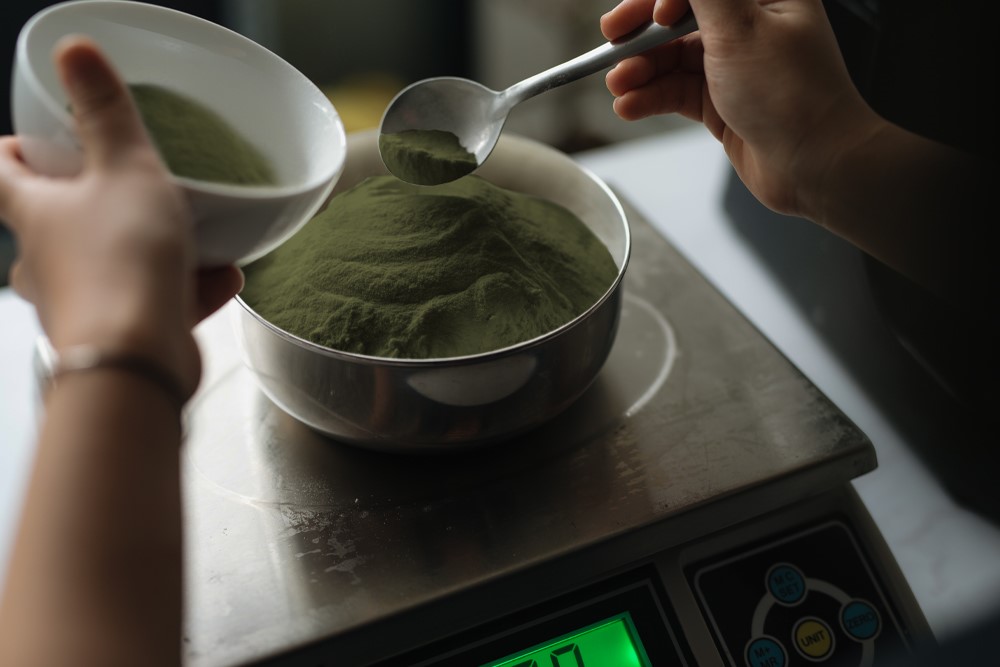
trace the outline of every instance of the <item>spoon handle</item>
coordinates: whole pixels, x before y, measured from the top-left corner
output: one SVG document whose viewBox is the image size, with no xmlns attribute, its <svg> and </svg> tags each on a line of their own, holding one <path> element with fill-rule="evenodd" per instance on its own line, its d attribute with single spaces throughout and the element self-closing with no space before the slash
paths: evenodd
<svg viewBox="0 0 1000 667">
<path fill-rule="evenodd" d="M 683 36 L 697 30 L 697 24 L 690 10 L 682 18 L 670 26 L 662 26 L 651 21 L 625 36 L 597 47 L 568 61 L 537 74 L 511 86 L 501 93 L 505 106 L 509 108 L 525 100 L 548 90 L 576 80 L 616 64 L 622 60 Z"/>
</svg>

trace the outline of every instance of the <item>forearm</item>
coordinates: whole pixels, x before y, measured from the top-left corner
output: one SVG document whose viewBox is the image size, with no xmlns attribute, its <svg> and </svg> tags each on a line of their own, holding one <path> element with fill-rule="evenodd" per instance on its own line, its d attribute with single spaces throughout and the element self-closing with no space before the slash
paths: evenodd
<svg viewBox="0 0 1000 667">
<path fill-rule="evenodd" d="M 817 184 L 809 217 L 934 293 L 952 299 L 958 298 L 983 279 L 977 272 L 986 270 L 981 261 L 985 220 L 980 217 L 985 205 L 987 167 L 975 157 L 914 134 L 884 121 L 878 121 L 854 147 L 849 148 Z"/>
<path fill-rule="evenodd" d="M 48 397 L 35 466 L 7 579 L 7 586 L 0 610 L 0 664 L 100 665 L 173 664 L 179 663 L 181 603 L 181 527 L 179 479 L 180 425 L 177 404 L 147 379 L 114 369 L 96 369 L 63 377 Z"/>
</svg>

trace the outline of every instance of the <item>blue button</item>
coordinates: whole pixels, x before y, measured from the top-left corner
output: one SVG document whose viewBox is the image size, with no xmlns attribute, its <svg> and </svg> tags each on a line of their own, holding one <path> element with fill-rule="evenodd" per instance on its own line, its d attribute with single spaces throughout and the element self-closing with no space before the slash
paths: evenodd
<svg viewBox="0 0 1000 667">
<path fill-rule="evenodd" d="M 844 605 L 841 610 L 840 618 L 843 629 L 852 638 L 859 641 L 864 641 L 876 637 L 880 630 L 881 622 L 878 612 L 872 605 L 865 601 L 857 599 Z"/>
<path fill-rule="evenodd" d="M 751 640 L 746 647 L 745 656 L 748 667 L 785 667 L 787 660 L 787 655 L 782 645 L 776 639 L 764 636 Z"/>
<path fill-rule="evenodd" d="M 747 667 L 785 667 L 787 660 L 787 655 L 782 645 L 776 639 L 764 636 L 751 640 L 746 647 L 745 655 Z"/>
<path fill-rule="evenodd" d="M 766 579 L 769 592 L 779 602 L 786 605 L 795 605 L 804 598 L 806 591 L 805 581 L 801 572 L 793 566 L 788 564 L 777 564 L 768 571 Z"/>
</svg>

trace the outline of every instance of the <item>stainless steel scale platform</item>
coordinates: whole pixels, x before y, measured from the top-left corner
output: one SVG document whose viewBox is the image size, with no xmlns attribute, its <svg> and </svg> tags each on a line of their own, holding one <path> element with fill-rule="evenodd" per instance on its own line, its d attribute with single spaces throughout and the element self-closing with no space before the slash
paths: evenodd
<svg viewBox="0 0 1000 667">
<path fill-rule="evenodd" d="M 921 611 L 849 481 L 877 466 L 870 441 L 677 253 L 637 212 L 626 206 L 634 235 L 621 326 L 611 356 L 595 383 L 565 414 L 518 440 L 457 455 L 422 457 L 371 452 L 330 440 L 308 429 L 269 402 L 242 364 L 226 317 L 198 332 L 206 361 L 206 380 L 189 409 L 184 475 L 187 536 L 185 655 L 190 666 L 239 664 L 368 666 L 413 665 L 607 667 L 611 665 L 780 667 L 800 665 L 880 665 L 894 652 L 918 650 L 932 640 Z"/>
</svg>

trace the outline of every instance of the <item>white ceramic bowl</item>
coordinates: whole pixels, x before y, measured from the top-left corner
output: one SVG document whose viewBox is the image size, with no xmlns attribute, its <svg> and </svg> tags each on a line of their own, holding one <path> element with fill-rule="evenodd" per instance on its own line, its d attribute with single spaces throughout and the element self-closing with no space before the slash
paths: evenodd
<svg viewBox="0 0 1000 667">
<path fill-rule="evenodd" d="M 217 24 L 174 10 L 128 0 L 80 0 L 53 5 L 33 16 L 23 27 L 17 43 L 12 88 L 12 120 L 28 165 L 47 175 L 72 175 L 81 168 L 82 158 L 67 100 L 53 64 L 53 48 L 64 35 L 85 34 L 98 43 L 127 82 L 159 84 L 194 98 L 223 116 L 240 134 L 253 142 L 271 161 L 279 181 L 276 186 L 250 187 L 213 183 L 174 177 L 188 196 L 195 215 L 200 264 L 204 266 L 249 262 L 273 249 L 300 228 L 321 206 L 343 171 L 347 139 L 341 119 L 327 97 L 294 67 L 258 44 Z"/>
</svg>

